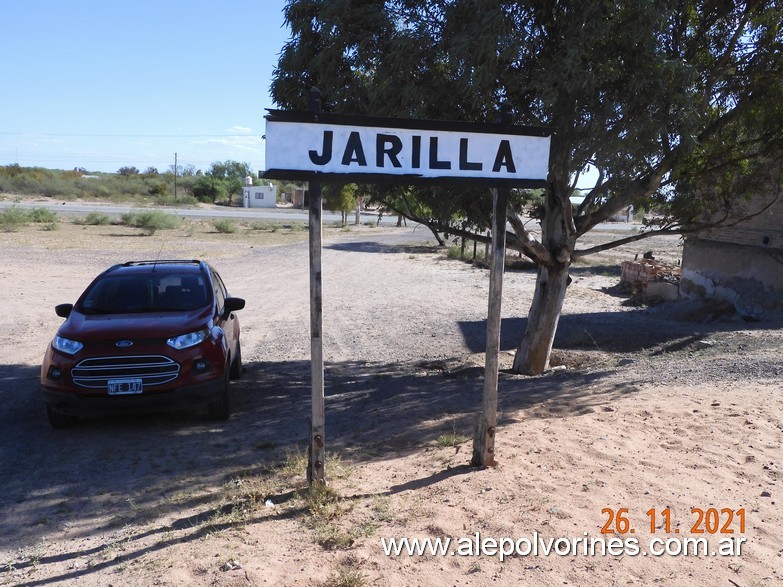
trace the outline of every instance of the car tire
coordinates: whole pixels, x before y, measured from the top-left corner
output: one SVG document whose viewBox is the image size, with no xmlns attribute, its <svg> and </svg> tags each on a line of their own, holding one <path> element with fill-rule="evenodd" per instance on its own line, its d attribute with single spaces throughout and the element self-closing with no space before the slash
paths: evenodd
<svg viewBox="0 0 783 587">
<path fill-rule="evenodd" d="M 230 374 L 230 379 L 235 380 L 240 379 L 242 375 L 243 368 L 242 363 L 241 346 L 238 340 L 235 357 L 231 363 Z"/>
<path fill-rule="evenodd" d="M 57 429 L 69 427 L 75 425 L 78 421 L 78 417 L 76 416 L 64 414 L 56 411 L 47 405 L 46 409 L 48 421 L 53 428 Z"/>
<path fill-rule="evenodd" d="M 227 364 L 225 371 L 225 375 L 223 379 L 223 386 L 220 397 L 219 399 L 208 406 L 208 417 L 213 420 L 227 420 L 230 416 L 229 382 L 229 374 L 230 368 Z"/>
</svg>

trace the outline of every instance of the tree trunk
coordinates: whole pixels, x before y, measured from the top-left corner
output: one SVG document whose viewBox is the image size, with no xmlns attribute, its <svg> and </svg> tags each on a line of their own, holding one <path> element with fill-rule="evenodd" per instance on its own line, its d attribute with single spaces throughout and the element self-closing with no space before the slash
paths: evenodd
<svg viewBox="0 0 783 587">
<path fill-rule="evenodd" d="M 525 333 L 517 349 L 513 367 L 516 372 L 533 375 L 540 374 L 549 368 L 549 360 L 565 296 L 569 275 L 568 264 L 562 266 L 552 267 L 541 266 L 538 271 L 534 296 L 529 313 Z"/>
<path fill-rule="evenodd" d="M 549 368 L 549 360 L 555 337 L 567 287 L 572 254 L 576 240 L 572 211 L 569 198 L 571 191 L 567 183 L 561 179 L 551 183 L 544 203 L 545 213 L 541 223 L 541 240 L 538 248 L 534 247 L 534 252 L 538 252 L 539 269 L 537 274 L 535 290 L 528 317 L 525 333 L 517 349 L 513 367 L 515 372 L 532 375 L 539 375 Z M 561 172 L 556 178 L 568 177 L 567 172 Z M 565 164 L 560 160 L 560 167 L 565 168 Z"/>
</svg>

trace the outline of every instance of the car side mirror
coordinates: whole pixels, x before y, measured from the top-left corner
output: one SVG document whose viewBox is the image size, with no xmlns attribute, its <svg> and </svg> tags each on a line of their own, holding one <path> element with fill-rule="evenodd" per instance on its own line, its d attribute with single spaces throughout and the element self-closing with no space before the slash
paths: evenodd
<svg viewBox="0 0 783 587">
<path fill-rule="evenodd" d="M 245 300 L 241 298 L 235 297 L 226 297 L 225 302 L 224 311 L 226 315 L 230 314 L 232 312 L 240 310 L 245 307 Z"/>
<path fill-rule="evenodd" d="M 57 316 L 64 318 L 68 318 L 73 309 L 73 304 L 66 303 L 64 304 L 60 304 L 55 307 L 55 312 Z"/>
</svg>

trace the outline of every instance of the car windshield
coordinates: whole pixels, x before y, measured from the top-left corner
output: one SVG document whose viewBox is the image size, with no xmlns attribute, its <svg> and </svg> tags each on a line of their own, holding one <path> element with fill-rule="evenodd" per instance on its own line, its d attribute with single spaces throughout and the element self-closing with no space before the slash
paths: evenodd
<svg viewBox="0 0 783 587">
<path fill-rule="evenodd" d="M 171 274 L 149 273 L 147 274 L 106 276 L 95 283 L 84 295 L 77 309 L 85 314 L 109 314 L 178 311 L 191 311 L 205 306 L 209 303 L 208 290 L 204 276 L 195 274 Z"/>
</svg>

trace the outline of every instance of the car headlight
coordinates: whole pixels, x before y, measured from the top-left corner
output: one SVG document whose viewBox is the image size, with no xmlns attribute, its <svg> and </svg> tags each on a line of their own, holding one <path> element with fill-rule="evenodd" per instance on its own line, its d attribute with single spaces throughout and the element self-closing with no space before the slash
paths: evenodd
<svg viewBox="0 0 783 587">
<path fill-rule="evenodd" d="M 208 337 L 209 332 L 206 328 L 198 331 L 173 337 L 169 338 L 166 342 L 166 344 L 178 350 L 186 349 L 201 343 Z"/>
<path fill-rule="evenodd" d="M 58 335 L 56 335 L 52 343 L 53 347 L 58 350 L 67 354 L 72 355 L 80 351 L 83 347 L 83 343 L 65 338 Z"/>
</svg>

